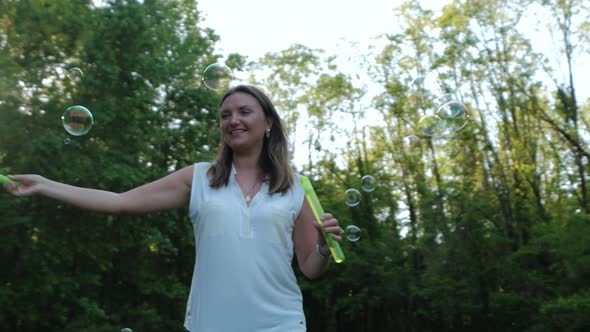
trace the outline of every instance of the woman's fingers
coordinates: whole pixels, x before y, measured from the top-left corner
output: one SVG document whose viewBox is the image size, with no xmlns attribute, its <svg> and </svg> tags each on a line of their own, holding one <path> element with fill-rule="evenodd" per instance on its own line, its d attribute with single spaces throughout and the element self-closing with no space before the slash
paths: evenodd
<svg viewBox="0 0 590 332">
<path fill-rule="evenodd" d="M 326 213 L 321 217 L 322 221 L 322 225 L 318 225 L 321 230 L 327 233 L 333 238 L 338 241 L 342 241 L 342 235 L 345 231 L 338 225 L 338 220 L 328 213 Z"/>
<path fill-rule="evenodd" d="M 38 176 L 32 175 L 9 175 L 8 177 L 11 181 L 5 183 L 4 188 L 10 193 L 15 196 L 24 196 L 33 194 L 35 189 L 36 180 Z"/>
<path fill-rule="evenodd" d="M 8 178 L 13 181 L 19 182 L 20 183 L 24 183 L 26 184 L 30 182 L 34 182 L 34 180 L 37 176 L 36 175 L 20 174 L 18 175 L 8 175 Z"/>
</svg>

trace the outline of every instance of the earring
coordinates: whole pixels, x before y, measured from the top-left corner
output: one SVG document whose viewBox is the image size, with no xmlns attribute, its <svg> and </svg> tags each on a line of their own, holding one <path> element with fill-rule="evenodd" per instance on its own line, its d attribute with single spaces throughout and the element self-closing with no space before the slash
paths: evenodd
<svg viewBox="0 0 590 332">
<path fill-rule="evenodd" d="M 265 132 L 265 134 L 266 138 L 270 138 L 270 128 L 267 128 Z"/>
</svg>

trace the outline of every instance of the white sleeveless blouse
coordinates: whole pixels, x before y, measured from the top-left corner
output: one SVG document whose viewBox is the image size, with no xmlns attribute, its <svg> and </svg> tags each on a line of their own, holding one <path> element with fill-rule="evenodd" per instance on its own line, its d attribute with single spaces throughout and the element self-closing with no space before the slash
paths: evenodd
<svg viewBox="0 0 590 332">
<path fill-rule="evenodd" d="M 227 186 L 216 189 L 210 188 L 207 173 L 210 163 L 196 163 L 194 167 L 189 213 L 194 232 L 196 257 L 184 326 L 191 332 L 295 332 L 306 331 L 306 323 L 303 310 L 302 295 L 291 264 L 294 252 L 292 237 L 294 223 L 302 208 L 304 193 L 297 177 L 292 188 L 285 194 L 268 195 L 268 186 L 265 182 L 248 206 L 235 179 L 235 169 L 233 169 Z"/>
</svg>

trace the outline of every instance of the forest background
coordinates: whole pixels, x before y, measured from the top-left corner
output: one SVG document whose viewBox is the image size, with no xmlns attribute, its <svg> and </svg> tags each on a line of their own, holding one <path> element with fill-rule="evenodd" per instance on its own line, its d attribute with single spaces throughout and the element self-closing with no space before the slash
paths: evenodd
<svg viewBox="0 0 590 332">
<path fill-rule="evenodd" d="M 348 73 L 337 55 L 298 44 L 253 60 L 235 52 L 222 58 L 241 80 L 261 87 L 271 95 L 292 136 L 303 137 L 300 144 L 291 143 L 292 154 L 303 151 L 303 161 L 295 164 L 299 172 L 311 177 L 325 209 L 335 214 L 344 226 L 355 224 L 362 229 L 360 241 L 342 243 L 347 261 L 335 265 L 319 280 L 307 281 L 295 267 L 303 293 L 309 331 L 588 331 L 590 327 L 590 195 L 590 100 L 579 97 L 574 63 L 589 56 L 590 4 L 584 1 L 562 0 L 526 1 L 522 0 L 486 1 L 453 1 L 434 13 L 414 1 L 401 4 L 394 14 L 401 32 L 384 35 L 381 44 L 351 61 L 360 71 Z M 202 27 L 199 3 L 187 0 L 108 1 L 97 7 L 92 1 L 6 0 L 0 2 L 0 173 L 36 173 L 70 184 L 122 192 L 198 161 L 214 159 L 219 138 L 216 109 L 221 94 L 200 84 L 203 69 L 223 57 L 214 50 L 220 38 L 212 29 Z M 143 216 L 114 216 L 85 212 L 42 197 L 15 199 L 2 192 L 0 204 L 0 329 L 7 331 L 118 331 L 127 326 L 137 332 L 181 331 L 194 257 L 192 230 L 184 209 Z M 424 136 L 418 120 L 437 111 L 437 94 L 414 95 L 412 81 L 420 75 L 434 73 L 443 92 L 452 93 L 467 106 L 468 122 L 460 131 L 439 137 Z M 531 6 L 541 6 L 553 14 L 543 29 L 556 38 L 557 62 L 535 51 L 533 42 L 516 27 Z M 89 134 L 70 138 L 60 123 L 65 108 L 80 104 L 93 111 L 95 123 Z M 364 174 L 376 178 L 375 191 L 363 192 L 359 206 L 346 206 L 346 189 L 360 188 Z M 69 80 L 66 73 L 75 66 L 85 73 L 80 81 Z M 417 135 L 420 142 L 409 150 L 404 136 Z"/>
</svg>

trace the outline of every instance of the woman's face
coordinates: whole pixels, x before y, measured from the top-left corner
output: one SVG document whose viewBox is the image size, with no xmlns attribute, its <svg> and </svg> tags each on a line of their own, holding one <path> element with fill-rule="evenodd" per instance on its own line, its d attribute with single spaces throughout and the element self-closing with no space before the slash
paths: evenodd
<svg viewBox="0 0 590 332">
<path fill-rule="evenodd" d="M 254 148 L 258 147 L 261 148 L 264 140 L 265 130 L 270 127 L 270 121 L 268 121 L 262 108 L 257 99 L 249 94 L 241 92 L 236 92 L 225 99 L 221 105 L 220 114 L 220 126 L 224 141 L 235 151 Z"/>
</svg>

